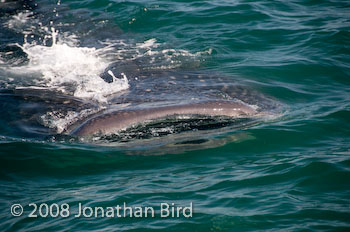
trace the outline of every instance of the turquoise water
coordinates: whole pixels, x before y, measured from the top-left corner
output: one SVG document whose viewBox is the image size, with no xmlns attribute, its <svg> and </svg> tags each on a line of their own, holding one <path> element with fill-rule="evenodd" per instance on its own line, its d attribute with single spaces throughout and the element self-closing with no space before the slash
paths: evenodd
<svg viewBox="0 0 350 232">
<path fill-rule="evenodd" d="M 346 1 L 130 1 L 90 0 L 86 1 L 37 1 L 30 6 L 29 15 L 11 22 L 23 9 L 1 13 L 0 48 L 1 123 L 0 128 L 0 231 L 146 231 L 151 230 L 182 231 L 346 231 L 350 229 L 350 51 L 350 3 Z M 85 76 L 101 71 L 96 67 L 104 58 L 118 61 L 113 71 L 123 70 L 131 83 L 132 77 L 159 71 L 158 78 L 172 74 L 178 79 L 188 74 L 208 76 L 205 80 L 212 87 L 223 78 L 226 83 L 236 82 L 265 95 L 282 106 L 278 117 L 245 127 L 230 129 L 209 137 L 206 141 L 175 146 L 170 141 L 172 136 L 156 144 L 139 141 L 126 147 L 113 144 L 86 143 L 57 135 L 46 128 L 59 129 L 55 123 L 59 118 L 38 123 L 36 117 L 52 111 L 52 107 L 64 104 L 51 95 L 13 91 L 16 87 L 43 86 L 32 80 L 47 75 L 51 80 L 44 85 L 51 90 L 70 84 L 77 87 L 82 79 L 87 87 L 90 82 Z M 125 203 L 129 206 L 147 206 L 156 209 L 155 217 L 76 217 L 79 203 L 87 207 L 114 207 Z M 70 217 L 43 217 L 36 211 L 37 218 L 30 218 L 29 214 L 35 208 L 31 204 L 69 204 Z M 160 217 L 160 202 L 183 207 L 193 206 L 192 217 Z M 85 94 L 103 102 L 105 96 L 98 93 L 109 91 L 92 82 L 94 88 L 74 93 L 78 99 Z M 53 38 L 41 39 L 52 34 L 45 26 L 54 27 L 62 44 L 59 50 L 49 50 Z M 182 90 L 177 87 L 169 90 L 162 98 L 177 99 L 178 92 L 189 96 L 194 86 Z M 151 83 L 159 83 L 162 79 L 154 78 L 143 82 L 145 93 L 135 95 L 133 100 L 153 95 L 146 90 Z M 23 215 L 16 217 L 11 215 L 12 204 L 21 204 L 24 208 Z M 89 49 L 83 55 L 79 52 L 82 47 L 99 50 L 97 64 Z M 20 48 L 13 43 L 29 44 L 27 48 Z M 65 50 L 64 43 L 76 48 Z M 45 64 L 50 56 L 54 62 Z M 78 62 L 89 61 L 81 67 Z M 186 86 L 183 79 L 177 83 Z M 79 57 L 77 62 L 70 56 Z"/>
</svg>

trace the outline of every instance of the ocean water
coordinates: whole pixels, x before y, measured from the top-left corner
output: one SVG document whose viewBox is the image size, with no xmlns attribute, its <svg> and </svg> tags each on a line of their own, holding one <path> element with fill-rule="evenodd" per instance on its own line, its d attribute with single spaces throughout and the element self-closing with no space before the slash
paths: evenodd
<svg viewBox="0 0 350 232">
<path fill-rule="evenodd" d="M 350 2 L 343 0 L 243 1 L 239 0 L 185 1 L 134 0 L 130 1 L 107 0 L 4 1 L 0 5 L 0 231 L 289 231 L 350 231 Z M 238 100 L 269 113 L 268 117 L 255 121 L 219 121 L 225 119 L 169 119 L 149 125 L 144 125 L 111 137 L 95 137 L 86 141 L 69 135 L 69 128 L 100 112 L 123 109 L 127 107 L 150 107 L 210 99 Z M 124 207 L 124 203 L 135 211 L 137 207 L 153 207 L 155 215 L 131 214 L 110 217 L 91 211 L 100 206 L 105 211 L 110 207 Z M 161 210 L 161 203 L 169 208 L 188 207 L 185 211 L 176 212 Z M 86 208 L 85 215 L 79 216 L 79 204 Z"/>
</svg>

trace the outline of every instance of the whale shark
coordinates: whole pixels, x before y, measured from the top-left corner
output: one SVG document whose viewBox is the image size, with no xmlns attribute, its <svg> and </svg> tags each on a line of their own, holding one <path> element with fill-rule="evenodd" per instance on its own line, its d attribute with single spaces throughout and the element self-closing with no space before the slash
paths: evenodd
<svg viewBox="0 0 350 232">
<path fill-rule="evenodd" d="M 103 136 L 109 140 L 115 140 L 114 135 L 118 135 L 116 140 L 131 141 L 137 138 L 147 138 L 155 136 L 170 134 L 180 134 L 186 131 L 199 130 L 204 131 L 213 128 L 223 128 L 235 125 L 234 129 L 242 128 L 248 123 L 242 123 L 241 119 L 257 122 L 261 122 L 269 117 L 278 115 L 281 109 L 280 103 L 246 86 L 233 84 L 231 79 L 225 80 L 224 76 L 202 72 L 198 72 L 173 70 L 174 71 L 150 72 L 138 72 L 132 71 L 126 74 L 130 77 L 130 89 L 110 97 L 107 103 L 101 103 L 82 99 L 69 95 L 46 89 L 32 88 L 20 88 L 4 91 L 0 96 L 3 102 L 14 102 L 11 111 L 16 113 L 22 119 L 18 121 L 22 129 L 44 135 L 65 135 L 76 138 L 97 138 Z M 171 128 L 172 133 L 165 133 L 164 130 Z M 153 130 L 162 131 L 154 136 Z M 137 75 L 137 79 L 131 78 Z"/>
<path fill-rule="evenodd" d="M 98 139 L 103 138 L 129 141 L 139 138 L 155 137 L 170 134 L 182 135 L 187 131 L 203 131 L 221 127 L 232 128 L 228 127 L 235 123 L 239 129 L 249 124 L 236 119 L 247 119 L 255 122 L 262 121 L 268 116 L 277 115 L 281 108 L 278 102 L 239 82 L 244 79 L 200 69 L 198 55 L 163 47 L 152 39 L 137 44 L 120 42 L 119 38 L 110 26 L 102 28 L 105 33 L 97 33 L 100 37 L 112 39 L 101 44 L 102 48 L 93 49 L 82 45 L 70 45 L 63 39 L 61 43 L 57 43 L 57 31 L 51 27 L 51 37 L 46 35 L 47 31 L 43 29 L 44 38 L 52 38 L 47 45 L 31 43 L 25 40 L 23 46 L 14 45 L 16 39 L 13 35 L 6 46 L 0 49 L 0 54 L 5 65 L 0 66 L 0 112 L 3 116 L 0 122 L 13 130 L 13 125 L 17 125 L 20 131 L 29 136 L 54 136 L 61 135 L 76 138 Z M 6 15 L 0 19 L 5 20 L 14 19 L 8 15 L 22 13 L 34 3 L 32 1 L 20 0 L 8 0 L 0 2 L 0 11 Z M 82 43 L 94 44 L 99 37 L 89 35 L 88 38 L 82 38 Z M 16 32 L 4 23 L 0 25 L 1 33 Z M 83 59 L 66 59 L 68 53 L 70 58 L 77 56 Z M 37 17 L 35 13 L 29 14 L 28 19 Z M 42 21 L 46 17 L 44 12 L 40 12 Z M 31 20 L 27 20 L 29 24 L 29 31 L 34 30 L 30 26 Z M 126 50 L 123 56 L 118 52 Z M 21 132 L 13 132 L 16 136 Z"/>
</svg>

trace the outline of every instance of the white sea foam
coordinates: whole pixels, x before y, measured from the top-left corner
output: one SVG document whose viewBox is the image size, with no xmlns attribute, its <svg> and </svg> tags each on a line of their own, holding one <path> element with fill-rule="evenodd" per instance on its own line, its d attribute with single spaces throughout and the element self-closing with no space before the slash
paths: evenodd
<svg viewBox="0 0 350 232">
<path fill-rule="evenodd" d="M 23 29 L 28 29 L 28 24 L 30 21 L 30 25 L 31 27 L 33 23 L 36 23 L 33 21 L 37 21 L 32 17 L 33 15 L 34 14 L 30 11 L 23 11 L 25 12 L 20 12 L 17 14 L 12 16 L 9 21 L 5 23 L 5 27 L 6 26 L 11 29 L 20 32 L 24 32 L 25 30 Z"/>
<path fill-rule="evenodd" d="M 66 37 L 58 37 L 58 32 L 52 28 L 52 32 L 50 36 L 52 40 L 52 46 L 39 45 L 35 42 L 29 42 L 25 41 L 24 45 L 19 45 L 28 56 L 29 62 L 26 66 L 12 68 L 18 72 L 31 73 L 38 73 L 41 77 L 37 80 L 37 84 L 62 91 L 66 93 L 72 93 L 75 97 L 92 99 L 101 102 L 106 102 L 108 96 L 123 90 L 128 89 L 129 86 L 127 78 L 124 74 L 121 78 L 115 77 L 111 71 L 113 82 L 109 83 L 105 82 L 100 76 L 110 64 L 107 60 L 101 58 L 100 54 L 103 53 L 103 48 L 99 49 L 93 48 L 74 46 L 75 41 Z"/>
<path fill-rule="evenodd" d="M 105 108 L 103 107 L 96 109 L 86 109 L 79 112 L 71 111 L 66 112 L 68 113 L 63 113 L 59 111 L 56 111 L 48 112 L 40 117 L 41 121 L 42 124 L 52 129 L 56 130 L 57 133 L 61 133 L 65 131 L 69 125 L 73 124 L 74 123 L 83 118 L 85 118 L 92 114 L 93 114 Z"/>
<path fill-rule="evenodd" d="M 158 45 L 160 44 L 156 43 L 156 39 L 154 38 L 147 40 L 142 43 L 137 43 L 137 47 L 145 49 L 150 49 L 156 47 L 160 46 Z"/>
</svg>

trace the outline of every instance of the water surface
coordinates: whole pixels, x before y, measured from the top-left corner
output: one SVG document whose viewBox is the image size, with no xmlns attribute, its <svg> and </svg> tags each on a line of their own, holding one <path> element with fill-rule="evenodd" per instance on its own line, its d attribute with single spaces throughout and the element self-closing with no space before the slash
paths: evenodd
<svg viewBox="0 0 350 232">
<path fill-rule="evenodd" d="M 1 10 L 0 25 L 0 185 L 1 231 L 89 231 L 143 231 L 148 230 L 185 231 L 297 231 L 301 230 L 322 231 L 344 231 L 349 229 L 350 207 L 350 165 L 349 126 L 350 110 L 349 3 L 345 1 L 173 1 L 110 1 L 91 0 L 87 1 L 39 1 L 17 10 Z M 278 109 L 279 117 L 244 126 L 216 128 L 202 138 L 198 132 L 189 130 L 182 134 L 175 133 L 161 137 L 152 142 L 132 137 L 127 145 L 108 143 L 84 143 L 60 134 L 71 121 L 96 113 L 112 102 L 117 109 L 133 104 L 148 107 L 154 105 L 213 99 L 245 99 L 248 104 L 257 105 L 264 109 Z M 39 204 L 68 203 L 75 212 L 79 202 L 90 207 L 105 207 L 126 204 L 158 207 L 161 202 L 174 203 L 179 206 L 188 206 L 192 201 L 194 212 L 192 217 L 160 218 L 159 213 L 153 218 L 60 218 L 28 218 L 32 202 Z M 19 217 L 11 217 L 10 210 L 12 204 L 23 204 L 25 213 Z M 146 135 L 159 135 L 146 128 Z"/>
</svg>

